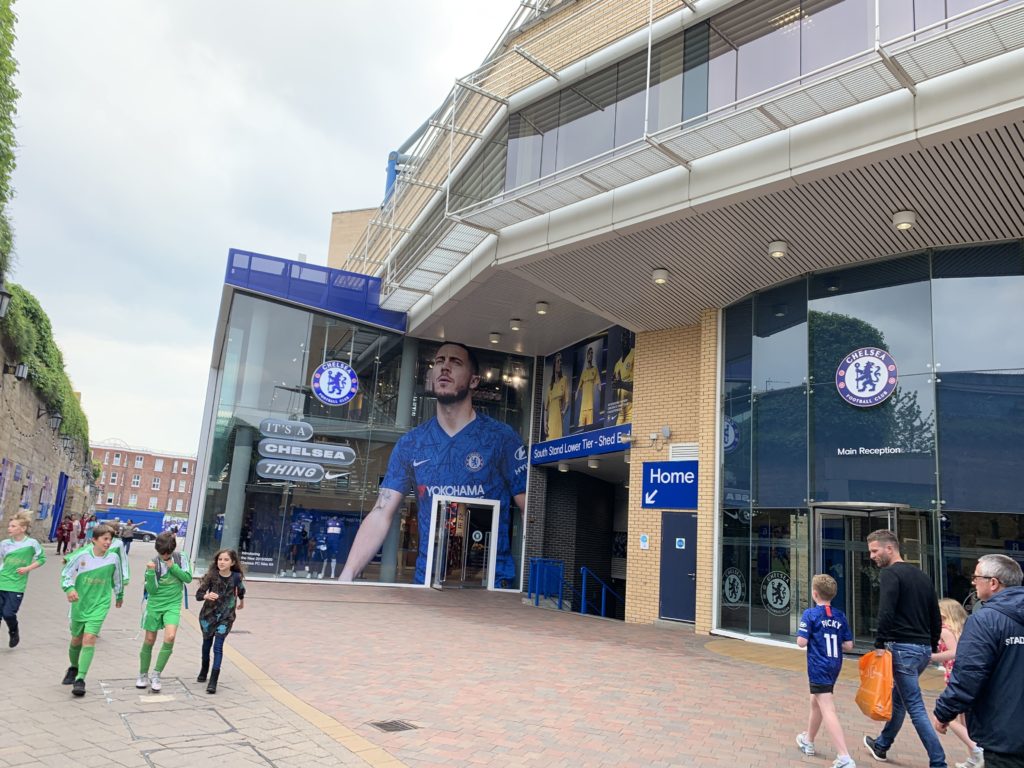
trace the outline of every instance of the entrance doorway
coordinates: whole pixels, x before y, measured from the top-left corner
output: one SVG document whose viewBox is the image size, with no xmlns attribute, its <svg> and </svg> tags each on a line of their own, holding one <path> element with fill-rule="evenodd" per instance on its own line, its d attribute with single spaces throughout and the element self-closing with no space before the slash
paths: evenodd
<svg viewBox="0 0 1024 768">
<path fill-rule="evenodd" d="M 500 503 L 492 500 L 436 497 L 431 515 L 431 529 L 433 533 L 428 558 L 432 557 L 431 586 L 437 589 L 452 589 L 475 588 L 494 589 L 497 549 L 495 540 L 499 526 Z"/>
<path fill-rule="evenodd" d="M 659 617 L 665 619 L 690 622 L 695 621 L 697 518 L 695 513 L 662 511 L 662 533 Z"/>
<path fill-rule="evenodd" d="M 891 529 L 901 540 L 901 553 L 904 560 L 930 573 L 929 548 L 926 542 L 928 529 L 925 513 L 910 509 L 906 504 L 835 502 L 812 506 L 812 529 L 814 541 L 814 572 L 831 575 L 837 581 L 838 592 L 832 604 L 844 611 L 850 623 L 855 642 L 859 645 L 873 644 L 877 628 L 879 592 L 879 570 L 869 559 L 866 538 L 871 532 L 881 529 Z"/>
</svg>

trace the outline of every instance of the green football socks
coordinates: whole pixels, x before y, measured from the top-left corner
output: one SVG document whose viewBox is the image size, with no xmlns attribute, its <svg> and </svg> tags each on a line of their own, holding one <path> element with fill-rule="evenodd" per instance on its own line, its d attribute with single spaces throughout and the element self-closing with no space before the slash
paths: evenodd
<svg viewBox="0 0 1024 768">
<path fill-rule="evenodd" d="M 84 680 L 93 659 L 95 650 L 95 646 L 83 646 L 80 650 L 79 658 L 77 666 L 78 670 L 76 679 Z"/>
<path fill-rule="evenodd" d="M 141 675 L 146 675 L 149 671 L 152 658 L 153 645 L 143 642 L 140 652 L 140 665 L 139 670 Z"/>
<path fill-rule="evenodd" d="M 173 651 L 173 643 L 164 642 L 158 654 L 156 666 L 156 673 L 162 673 Z"/>
</svg>

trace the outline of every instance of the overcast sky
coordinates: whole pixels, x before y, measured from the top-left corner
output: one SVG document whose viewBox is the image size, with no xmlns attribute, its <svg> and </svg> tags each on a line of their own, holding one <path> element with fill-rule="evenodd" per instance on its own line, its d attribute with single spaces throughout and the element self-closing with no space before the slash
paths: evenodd
<svg viewBox="0 0 1024 768">
<path fill-rule="evenodd" d="M 517 0 L 275 0 L 91 0 L 23 0 L 17 3 L 18 166 L 14 179 L 16 197 L 9 209 L 16 235 L 16 258 L 10 279 L 36 294 L 50 317 L 74 387 L 81 392 L 93 442 L 117 437 L 134 446 L 184 453 L 196 452 L 219 298 L 229 247 L 325 263 L 331 211 L 376 206 L 383 197 L 386 157 L 440 105 L 455 79 L 477 68 L 518 6 Z"/>
</svg>

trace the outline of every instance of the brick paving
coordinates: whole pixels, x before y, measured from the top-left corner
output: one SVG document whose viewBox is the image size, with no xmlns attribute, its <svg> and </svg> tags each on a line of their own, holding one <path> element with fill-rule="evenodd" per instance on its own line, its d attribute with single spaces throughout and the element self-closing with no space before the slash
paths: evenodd
<svg viewBox="0 0 1024 768">
<path fill-rule="evenodd" d="M 467 590 L 444 592 L 387 588 L 341 587 L 318 583 L 277 584 L 252 582 L 243 633 L 229 642 L 286 689 L 415 768 L 434 766 L 784 766 L 830 765 L 835 756 L 824 734 L 818 737 L 819 756 L 804 759 L 795 749 L 794 735 L 805 728 L 807 699 L 803 655 L 799 651 L 695 635 L 688 628 L 633 625 L 523 606 L 520 596 Z M 873 764 L 860 739 L 879 730 L 854 706 L 856 660 L 848 660 L 838 691 L 839 709 L 855 759 L 861 766 Z M 908 721 L 889 756 L 891 765 L 915 768 L 927 767 L 927 757 Z M 414 730 L 380 734 L 370 722 L 402 719 L 418 727 Z M 941 688 L 941 675 L 927 673 L 925 684 L 929 702 Z M 954 737 L 944 737 L 952 763 L 963 759 Z"/>
<path fill-rule="evenodd" d="M 372 766 L 383 768 L 506 766 L 645 766 L 740 767 L 830 765 L 834 755 L 825 735 L 818 736 L 818 757 L 801 757 L 792 741 L 807 719 L 803 657 L 798 651 L 695 635 L 688 628 L 627 624 L 532 608 L 515 595 L 470 591 L 435 591 L 250 582 L 247 604 L 230 639 L 219 693 L 210 697 L 194 680 L 201 639 L 192 618 L 183 624 L 160 696 L 134 690 L 142 567 L 151 549 L 138 542 L 133 550 L 133 580 L 123 609 L 111 609 L 88 681 L 88 696 L 77 701 L 59 681 L 67 664 L 66 603 L 57 586 L 57 559 L 33 574 L 22 610 L 23 643 L 13 651 L 0 641 L 0 665 L 5 683 L 0 703 L 0 766 L 179 766 Z M 853 705 L 855 663 L 847 661 L 847 675 L 837 688 L 839 710 L 854 757 L 861 766 L 873 764 L 859 740 L 878 731 Z M 909 721 L 889 756 L 892 766 L 921 768 L 928 762 Z M 371 723 L 398 720 L 415 728 L 382 733 Z M 926 699 L 933 700 L 942 677 L 928 672 Z M 959 743 L 945 736 L 950 764 L 961 759 Z"/>
<path fill-rule="evenodd" d="M 60 565 L 52 545 L 46 545 L 48 563 L 32 574 L 19 616 L 22 641 L 16 649 L 8 648 L 6 626 L 0 636 L 0 673 L 3 677 L 0 704 L 0 766 L 125 766 L 216 766 L 220 768 L 306 768 L 310 766 L 365 766 L 369 763 L 327 731 L 329 719 L 317 712 L 304 717 L 226 659 L 217 695 L 206 695 L 205 684 L 195 683 L 201 638 L 194 621 L 183 623 L 159 695 L 134 688 L 141 637 L 138 631 L 144 562 L 153 554 L 152 546 L 137 542 L 132 551 L 132 578 L 122 609 L 111 608 L 88 676 L 86 696 L 77 700 L 60 681 L 68 665 L 67 602 L 58 586 Z"/>
</svg>

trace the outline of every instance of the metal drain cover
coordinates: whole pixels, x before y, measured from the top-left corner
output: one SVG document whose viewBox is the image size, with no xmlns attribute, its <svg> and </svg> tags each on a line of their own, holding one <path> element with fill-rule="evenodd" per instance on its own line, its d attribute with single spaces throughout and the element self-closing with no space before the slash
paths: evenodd
<svg viewBox="0 0 1024 768">
<path fill-rule="evenodd" d="M 401 720 L 386 721 L 370 722 L 369 725 L 383 732 L 395 732 L 418 729 L 418 726 Z"/>
</svg>

